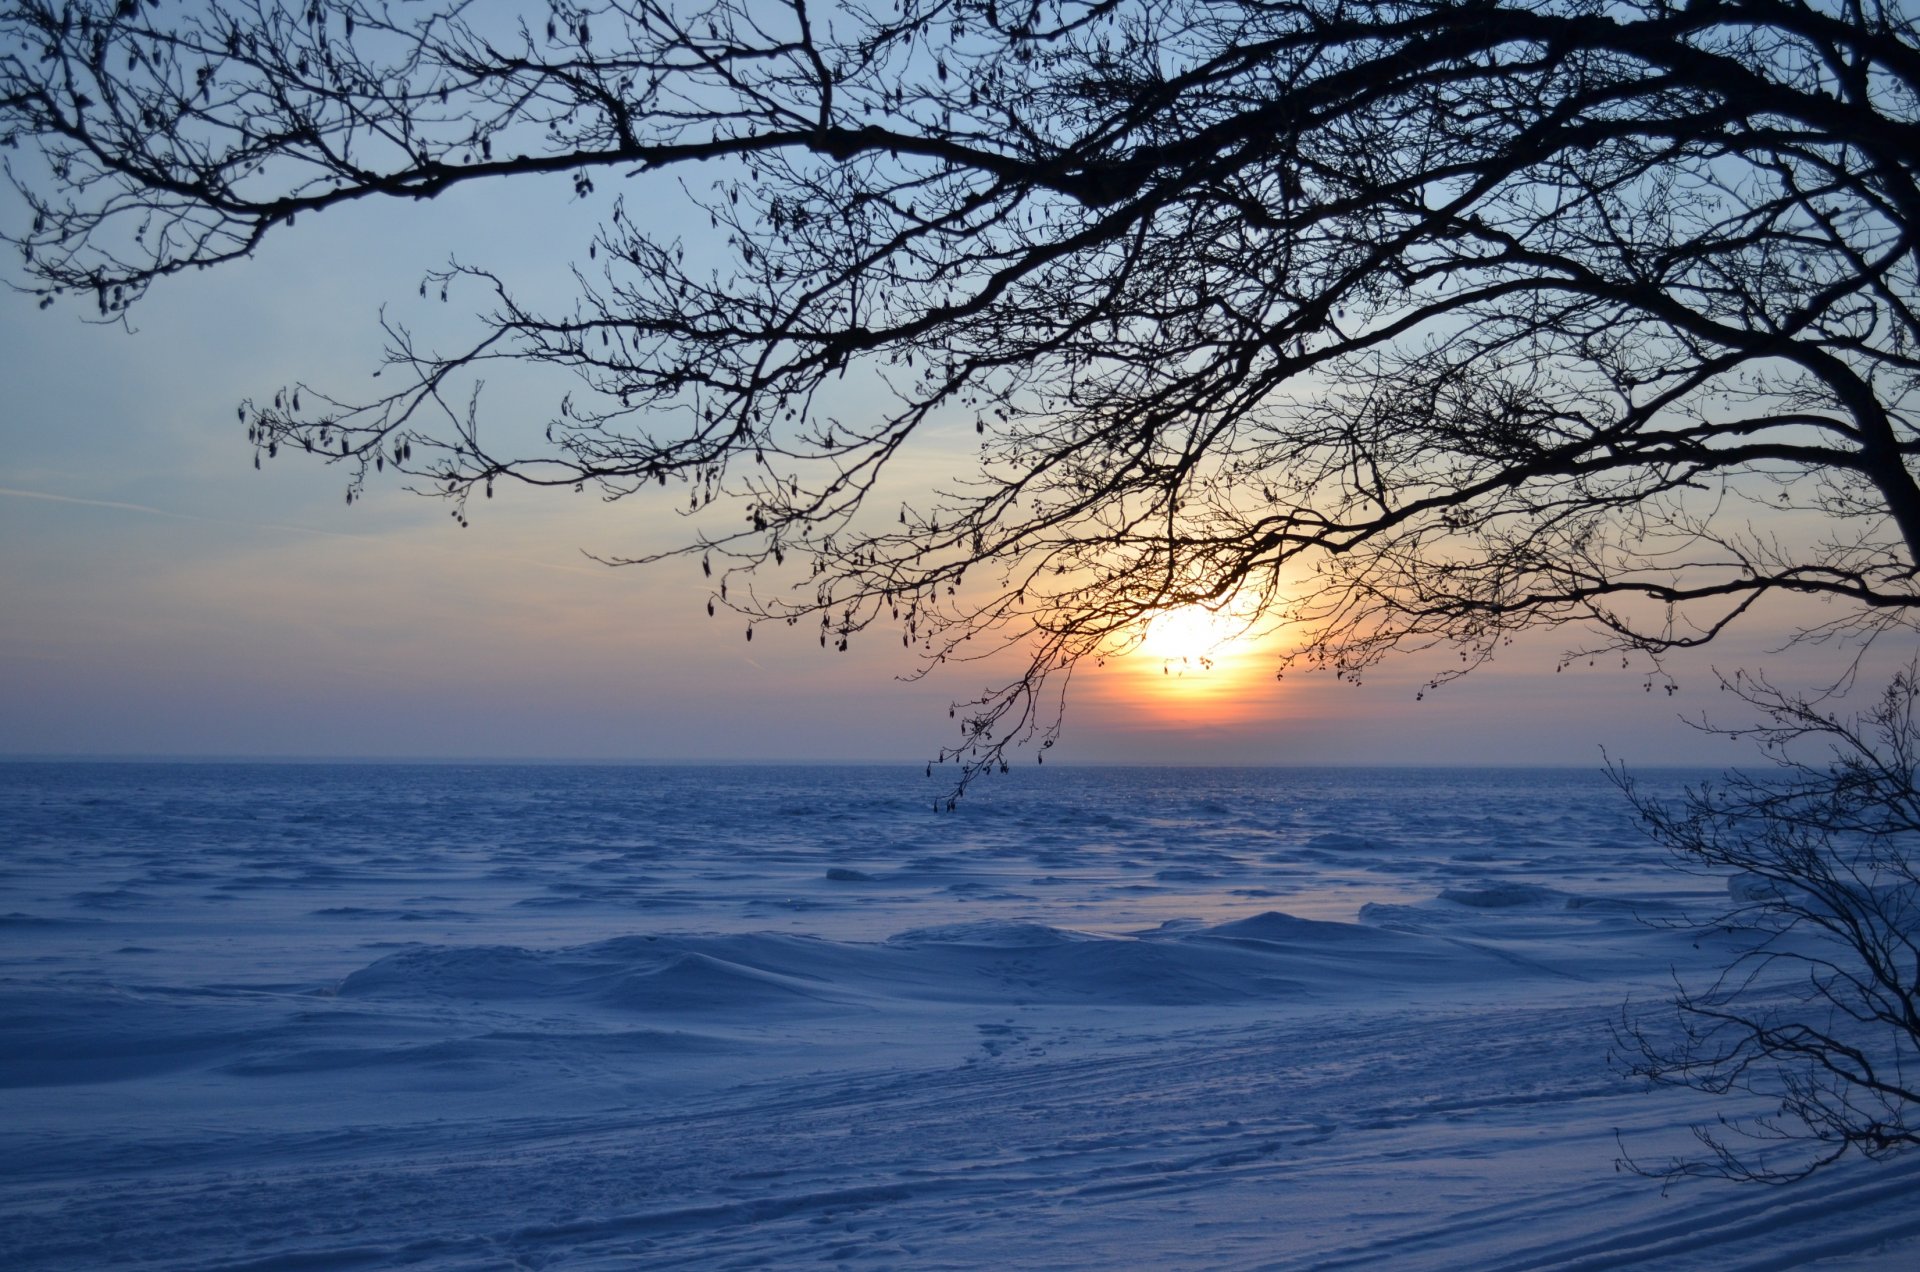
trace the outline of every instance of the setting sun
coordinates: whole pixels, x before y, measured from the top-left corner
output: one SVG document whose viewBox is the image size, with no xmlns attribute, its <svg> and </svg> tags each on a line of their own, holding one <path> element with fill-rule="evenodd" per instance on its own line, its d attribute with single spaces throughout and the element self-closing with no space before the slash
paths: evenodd
<svg viewBox="0 0 1920 1272">
<path fill-rule="evenodd" d="M 1156 615 L 1147 625 L 1137 648 L 1138 654 L 1165 664 L 1170 672 L 1184 669 L 1206 670 L 1238 644 L 1244 644 L 1248 625 L 1245 619 L 1226 612 L 1217 612 L 1198 605 L 1188 605 Z"/>
<path fill-rule="evenodd" d="M 1271 706 L 1271 652 L 1266 631 L 1243 607 L 1229 606 L 1216 610 L 1198 604 L 1166 610 L 1149 620 L 1121 665 L 1126 673 L 1112 687 L 1117 696 L 1148 716 L 1170 722 L 1223 724 Z"/>
</svg>

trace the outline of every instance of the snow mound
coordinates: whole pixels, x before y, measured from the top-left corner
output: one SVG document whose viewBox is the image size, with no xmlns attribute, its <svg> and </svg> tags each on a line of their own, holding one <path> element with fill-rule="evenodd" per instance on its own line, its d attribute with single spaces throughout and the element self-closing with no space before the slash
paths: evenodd
<svg viewBox="0 0 1920 1272">
<path fill-rule="evenodd" d="M 1257 915 L 1207 928 L 1197 935 L 1219 939 L 1291 944 L 1305 942 L 1378 942 L 1377 934 L 1357 924 L 1305 919 L 1273 909 Z"/>
<path fill-rule="evenodd" d="M 1568 909 L 1569 895 L 1560 891 L 1535 884 L 1520 882 L 1488 882 L 1472 886 L 1446 889 L 1439 894 L 1441 900 L 1480 909 L 1499 909 L 1548 905 Z"/>
<path fill-rule="evenodd" d="M 391 955 L 347 976 L 336 992 L 343 998 L 431 998 L 475 1001 L 570 1000 L 586 1005 L 631 1010 L 724 1012 L 740 1008 L 762 1009 L 825 997 L 816 979 L 726 957 L 726 938 L 622 938 L 570 949 L 540 952 L 516 947 L 420 947 Z"/>
<path fill-rule="evenodd" d="M 511 946 L 415 947 L 387 956 L 343 978 L 336 991 L 340 997 L 443 997 L 482 1000 L 526 998 L 567 991 L 577 985 L 579 973 L 563 956 Z"/>
<path fill-rule="evenodd" d="M 1012 949 L 1036 948 L 1094 941 L 1100 939 L 1086 934 L 1035 923 L 987 920 L 916 928 L 891 936 L 887 943 L 891 945 L 947 945 Z"/>
<path fill-rule="evenodd" d="M 718 958 L 694 950 L 678 953 L 657 966 L 633 971 L 596 990 L 591 997 L 604 1005 L 638 1009 L 723 1011 L 740 1007 L 767 1008 L 824 998 L 819 987 L 791 976 Z"/>
</svg>

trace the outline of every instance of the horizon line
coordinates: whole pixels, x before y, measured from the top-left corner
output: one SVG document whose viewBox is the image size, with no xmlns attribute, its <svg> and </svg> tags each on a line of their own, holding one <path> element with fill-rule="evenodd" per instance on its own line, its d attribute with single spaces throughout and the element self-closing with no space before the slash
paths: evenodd
<svg viewBox="0 0 1920 1272">
<path fill-rule="evenodd" d="M 911 769 L 927 762 L 864 757 L 539 757 L 500 755 L 356 755 L 352 754 L 118 753 L 0 752 L 0 764 L 206 764 L 414 766 L 637 767 L 862 767 Z M 1052 766 L 1063 768 L 1216 769 L 1378 769 L 1477 771 L 1499 770 L 1598 771 L 1606 766 L 1574 763 L 1449 763 L 1410 761 L 1357 761 L 1283 762 L 1074 760 L 1059 756 Z M 1714 769 L 1714 765 L 1664 762 L 1633 764 L 1635 769 Z"/>
</svg>

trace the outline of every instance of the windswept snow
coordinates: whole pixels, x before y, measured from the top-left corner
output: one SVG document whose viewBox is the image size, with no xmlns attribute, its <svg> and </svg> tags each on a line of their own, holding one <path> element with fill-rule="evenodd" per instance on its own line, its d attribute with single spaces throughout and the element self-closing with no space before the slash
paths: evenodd
<svg viewBox="0 0 1920 1272">
<path fill-rule="evenodd" d="M 1727 901 L 1729 882 L 1672 875 L 1635 836 L 1605 781 L 1571 774 L 1052 771 L 987 785 L 953 817 L 927 815 L 916 776 L 898 770 L 0 766 L 0 1265 L 13 1269 L 844 1267 L 862 1268 L 1900 1268 L 1920 1266 L 1919 1159 L 1847 1165 L 1786 1189 L 1655 1183 L 1615 1167 L 1624 1150 L 1655 1161 L 1688 1145 L 1687 1124 L 1753 1108 L 1637 1086 L 1608 1067 L 1610 1028 L 1625 1001 L 1658 1002 L 1671 968 L 1712 968 L 1739 937 L 1674 924 Z"/>
</svg>

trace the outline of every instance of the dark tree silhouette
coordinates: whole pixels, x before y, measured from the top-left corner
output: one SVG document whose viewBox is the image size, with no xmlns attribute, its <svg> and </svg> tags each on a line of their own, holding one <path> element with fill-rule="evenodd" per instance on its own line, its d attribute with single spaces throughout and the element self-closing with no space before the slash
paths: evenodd
<svg viewBox="0 0 1920 1272">
<path fill-rule="evenodd" d="M 1920 1144 L 1920 745 L 1920 667 L 1909 667 L 1862 718 L 1844 716 L 1753 676 L 1731 677 L 1724 686 L 1759 711 L 1759 724 L 1710 731 L 1755 740 L 1773 763 L 1772 771 L 1697 786 L 1672 806 L 1644 797 L 1621 769 L 1613 770 L 1649 832 L 1682 870 L 1729 879 L 1730 905 L 1708 922 L 1735 935 L 1741 950 L 1708 984 L 1676 986 L 1677 1030 L 1665 1011 L 1622 1018 L 1617 1055 L 1626 1070 L 1660 1085 L 1756 1094 L 1777 1102 L 1776 1112 L 1750 1120 L 1694 1128 L 1707 1157 L 1631 1165 L 1662 1177 L 1703 1173 L 1776 1183 L 1800 1177 L 1854 1150 L 1876 1159 Z"/>
<path fill-rule="evenodd" d="M 0 0 L 0 140 L 26 215 L 7 231 L 46 302 L 76 296 L 111 321 L 163 276 L 241 257 L 297 218 L 368 198 L 429 199 L 459 184 L 567 174 L 583 199 L 658 169 L 718 174 L 698 195 L 726 255 L 713 267 L 614 197 L 564 313 L 537 311 L 482 266 L 449 263 L 422 288 L 478 297 L 484 334 L 443 355 L 393 325 L 385 395 L 357 401 L 298 384 L 241 409 L 259 454 L 310 450 L 347 469 L 349 498 L 386 470 L 456 502 L 508 480 L 626 497 L 663 484 L 696 513 L 719 501 L 736 519 L 695 522 L 683 549 L 716 573 L 714 600 L 759 621 L 818 622 L 823 646 L 884 626 L 934 662 L 1020 645 L 1031 669 L 962 710 L 962 782 L 1024 743 L 1050 744 L 1065 673 L 1133 638 L 1144 615 L 1180 605 L 1233 606 L 1296 632 L 1303 661 L 1356 676 L 1391 649 L 1454 642 L 1465 671 L 1526 625 L 1597 624 L 1597 646 L 1657 652 L 1707 641 L 1769 593 L 1830 597 L 1821 634 L 1863 637 L 1909 624 L 1919 605 L 1920 491 L 1914 477 L 1920 218 L 1920 33 L 1901 5 L 1860 0 L 850 0 L 837 4 L 617 0 L 529 9 L 369 0 Z M 552 364 L 576 377 L 536 448 L 491 421 L 471 377 L 498 362 Z M 978 431 L 978 468 L 898 505 L 880 483 L 923 433 L 957 423 Z M 836 407 L 846 375 L 891 395 L 855 415 Z"/>
</svg>

